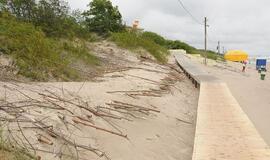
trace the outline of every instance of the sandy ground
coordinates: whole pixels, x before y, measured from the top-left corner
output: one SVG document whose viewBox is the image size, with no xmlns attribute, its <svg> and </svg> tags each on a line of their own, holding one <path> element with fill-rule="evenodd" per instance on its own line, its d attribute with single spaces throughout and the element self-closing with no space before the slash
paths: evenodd
<svg viewBox="0 0 270 160">
<path fill-rule="evenodd" d="M 210 73 L 214 75 L 222 80 L 227 83 L 233 95 L 237 100 L 240 104 L 243 109 L 247 114 L 254 124 L 261 135 L 270 146 L 270 124 L 269 126 L 270 118 L 270 87 L 269 89 L 270 83 L 270 75 L 267 73 L 265 81 L 260 80 L 260 76 L 256 70 L 254 65 L 249 64 L 247 69 L 245 73 L 241 73 L 242 66 L 240 63 L 228 62 L 219 62 L 208 60 L 208 64 L 207 67 L 201 64 L 203 62 L 202 58 L 194 56 L 188 56 L 192 59 L 197 62 Z"/>
<path fill-rule="evenodd" d="M 66 105 L 70 101 L 58 103 L 57 101 L 52 101 L 63 107 L 70 107 L 68 113 L 67 110 L 61 111 L 33 106 L 26 107 L 19 111 L 14 112 L 16 108 L 8 110 L 8 113 L 0 111 L 1 119 L 6 118 L 12 119 L 17 118 L 25 118 L 30 121 L 41 122 L 47 125 L 52 125 L 52 129 L 60 135 L 69 139 L 74 143 L 97 148 L 105 153 L 111 160 L 191 160 L 193 147 L 198 96 L 198 91 L 186 77 L 167 66 L 149 62 L 141 62 L 134 65 L 133 69 L 108 74 L 94 82 L 75 83 L 71 82 L 43 83 L 33 83 L 23 84 L 3 82 L 0 83 L 0 97 L 1 103 L 8 101 L 9 103 L 16 102 L 26 99 L 38 99 L 38 103 L 46 99 L 36 92 L 46 94 L 53 93 L 52 96 L 57 95 L 61 98 L 73 98 L 69 95 L 75 95 L 81 99 L 76 99 L 72 100 L 73 103 L 90 106 L 99 113 L 102 108 L 110 108 L 108 104 L 117 101 L 142 106 L 160 111 L 160 113 L 152 112 L 141 113 L 129 112 L 136 116 L 135 118 L 130 116 L 111 111 L 110 114 L 116 114 L 126 119 L 118 120 L 91 115 L 87 111 Z M 18 141 L 19 145 L 30 148 L 33 147 L 38 148 L 36 155 L 41 156 L 42 160 L 78 159 L 106 159 L 104 156 L 100 158 L 93 153 L 80 149 L 75 150 L 63 146 L 69 146 L 58 139 L 51 136 L 38 129 L 31 129 L 25 124 L 21 123 L 21 128 L 26 128 L 23 136 L 19 131 L 17 123 L 11 122 L 5 125 L 4 135 L 11 136 L 10 131 L 23 142 Z M 105 132 L 80 124 L 74 123 L 73 118 L 80 117 L 88 117 L 95 125 L 127 136 L 127 139 L 122 137 Z M 49 145 L 38 141 L 38 137 L 44 136 L 54 143 Z M 144 93 L 146 91 L 152 91 L 156 94 L 151 95 Z M 53 99 L 47 97 L 50 103 Z M 26 136 L 29 142 L 23 140 Z M 61 119 L 68 122 L 64 124 Z M 174 63 L 172 58 L 169 63 Z"/>
<path fill-rule="evenodd" d="M 125 70 L 130 67 L 136 66 L 142 60 L 155 61 L 154 57 L 149 54 L 144 50 L 140 49 L 135 53 L 126 49 L 121 48 L 112 42 L 108 41 L 101 41 L 97 42 L 91 43 L 86 43 L 89 52 L 94 55 L 99 59 L 98 65 L 90 65 L 83 62 L 79 60 L 73 60 L 69 67 L 73 68 L 78 74 L 80 78 L 75 80 L 78 82 L 87 81 L 95 81 L 97 77 L 101 77 L 107 73 L 116 72 L 121 70 Z M 2 54 L 0 53 L 0 81 L 10 81 L 12 80 L 26 82 L 32 82 L 31 78 L 25 77 L 17 73 L 19 72 L 18 67 L 15 66 L 16 63 L 14 61 L 10 56 Z M 56 79 L 53 77 L 48 77 L 47 82 L 55 82 L 60 81 L 71 82 L 75 79 Z"/>
</svg>

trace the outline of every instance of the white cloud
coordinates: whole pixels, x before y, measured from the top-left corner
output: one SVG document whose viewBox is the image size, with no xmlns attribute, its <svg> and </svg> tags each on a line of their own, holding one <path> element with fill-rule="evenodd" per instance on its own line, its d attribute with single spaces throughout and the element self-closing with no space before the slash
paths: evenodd
<svg viewBox="0 0 270 160">
<path fill-rule="evenodd" d="M 209 49 L 215 49 L 219 39 L 226 49 L 242 49 L 254 54 L 270 54 L 270 26 L 269 28 L 270 20 L 270 12 L 269 8 L 270 4 L 270 0 L 191 0 L 182 0 L 186 7 L 198 20 L 203 21 L 203 17 L 206 16 L 209 18 Z M 112 0 L 114 5 L 118 5 L 123 17 L 127 24 L 131 24 L 133 20 L 140 20 L 141 26 L 148 30 L 156 32 L 168 38 L 181 40 L 189 43 L 199 48 L 203 48 L 204 32 L 203 27 L 192 20 L 190 16 L 183 10 L 176 0 Z M 87 0 L 68 0 L 73 8 L 85 9 L 87 4 L 91 1 Z"/>
</svg>

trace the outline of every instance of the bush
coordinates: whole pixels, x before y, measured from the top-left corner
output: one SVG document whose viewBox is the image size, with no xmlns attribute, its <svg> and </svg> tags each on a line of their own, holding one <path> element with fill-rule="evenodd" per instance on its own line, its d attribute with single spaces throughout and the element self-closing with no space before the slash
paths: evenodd
<svg viewBox="0 0 270 160">
<path fill-rule="evenodd" d="M 7 14 L 2 14 L 0 18 L 0 48 L 4 54 L 7 54 L 13 57 L 21 75 L 31 78 L 34 80 L 40 80 L 45 81 L 50 78 L 65 79 L 63 80 L 72 79 L 78 79 L 79 77 L 78 72 L 70 67 L 71 59 L 73 58 L 82 59 L 90 64 L 96 65 L 97 58 L 89 54 L 84 46 L 75 46 L 67 47 L 73 43 L 65 44 L 56 39 L 47 38 L 43 32 L 39 29 L 36 29 L 32 24 L 18 21 L 13 17 Z"/>
<path fill-rule="evenodd" d="M 147 51 L 160 62 L 164 62 L 163 63 L 167 61 L 167 57 L 169 54 L 168 50 L 166 48 L 159 45 L 152 40 L 148 38 L 146 38 L 140 34 L 138 34 L 135 32 L 120 32 L 118 33 L 112 33 L 111 38 L 111 40 L 121 47 L 133 50 L 137 50 L 141 48 L 145 49 Z"/>
<path fill-rule="evenodd" d="M 224 58 L 222 55 L 221 55 L 215 52 L 209 50 L 205 52 L 204 50 L 195 50 L 194 49 L 193 54 L 200 54 L 203 58 L 206 54 L 206 56 L 208 59 L 217 60 L 222 60 L 223 62 Z"/>
<path fill-rule="evenodd" d="M 88 6 L 90 7 L 89 10 L 84 12 L 83 14 L 85 18 L 85 22 L 87 27 L 88 27 L 89 31 L 98 33 L 100 35 L 106 35 L 110 32 L 116 32 L 121 31 L 125 28 L 122 22 L 122 16 L 118 9 L 118 7 L 113 6 L 111 1 L 109 0 L 94 0 L 90 2 Z"/>
<path fill-rule="evenodd" d="M 33 0 L 20 0 L 12 1 L 2 0 L 0 3 L 0 11 L 6 11 L 10 12 L 10 14 L 14 15 L 17 19 L 26 22 L 30 22 L 36 26 L 41 28 L 44 33 L 48 36 L 53 37 L 71 38 L 76 37 L 84 38 L 88 39 L 89 36 L 91 36 L 86 27 L 80 22 L 82 19 L 81 12 L 75 10 L 74 14 L 70 15 L 70 9 L 66 0 L 41 0 L 37 1 Z"/>
<path fill-rule="evenodd" d="M 192 54 L 193 54 L 193 52 L 197 49 L 183 42 L 177 40 L 175 41 L 168 40 L 167 43 L 168 50 L 169 49 L 181 49 L 186 50 L 187 53 Z"/>
</svg>

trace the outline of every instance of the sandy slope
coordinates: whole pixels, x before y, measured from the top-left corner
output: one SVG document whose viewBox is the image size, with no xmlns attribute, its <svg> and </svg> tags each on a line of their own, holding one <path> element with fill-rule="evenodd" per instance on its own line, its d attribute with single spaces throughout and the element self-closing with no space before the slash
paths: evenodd
<svg viewBox="0 0 270 160">
<path fill-rule="evenodd" d="M 220 62 L 218 63 L 214 61 L 209 60 L 208 66 L 200 65 L 204 68 L 209 72 L 227 83 L 232 93 L 240 104 L 243 109 L 248 115 L 253 122 L 260 133 L 267 143 L 270 145 L 270 124 L 269 126 L 270 118 L 270 76 L 268 72 L 265 81 L 260 80 L 260 76 L 255 69 L 255 65 L 248 65 L 248 69 L 247 69 L 246 73 L 241 73 L 242 65 L 238 63 L 229 62 L 225 63 Z M 201 58 L 192 56 L 191 58 L 195 61 L 201 64 L 202 60 Z"/>
<path fill-rule="evenodd" d="M 70 138 L 76 143 L 97 148 L 105 152 L 110 159 L 117 160 L 190 160 L 192 153 L 195 127 L 196 111 L 197 107 L 198 91 L 184 75 L 174 71 L 166 66 L 148 62 L 140 62 L 129 70 L 107 74 L 96 82 L 66 83 L 49 83 L 13 84 L 4 82 L 0 84 L 0 96 L 2 101 L 13 102 L 27 98 L 15 90 L 5 89 L 5 86 L 14 87 L 34 98 L 43 99 L 38 95 L 33 94 L 29 89 L 34 90 L 48 94 L 47 90 L 64 98 L 69 97 L 68 93 L 76 94 L 94 108 L 109 107 L 106 103 L 110 103 L 113 101 L 119 101 L 138 105 L 159 110 L 161 113 L 151 113 L 148 115 L 138 113 L 134 113 L 138 118 L 126 116 L 132 121 L 122 120 L 106 119 L 120 130 L 114 128 L 105 121 L 99 117 L 92 115 L 91 120 L 95 122 L 94 124 L 116 132 L 121 132 L 128 135 L 128 139 L 107 133 L 79 124 L 73 124 L 72 119 L 74 115 L 85 117 L 88 113 L 84 110 L 74 108 L 70 108 L 74 114 L 72 115 L 65 111 L 61 111 L 39 108 L 32 106 L 24 109 L 23 115 L 35 120 L 44 120 L 45 124 L 52 125 L 54 130 L 65 137 Z M 41 156 L 43 160 L 56 160 L 61 159 L 60 155 L 69 155 L 67 159 L 76 159 L 76 153 L 74 149 L 68 150 L 62 146 L 66 146 L 58 140 L 47 135 L 54 143 L 50 145 L 43 144 L 37 141 L 37 135 L 44 133 L 37 129 L 28 129 L 23 132 L 32 144 L 39 149 L 50 151 L 52 154 L 37 151 L 37 155 Z M 156 96 L 151 96 L 129 95 L 124 92 L 120 92 L 110 93 L 113 91 L 125 91 L 152 90 L 160 90 L 161 93 Z M 100 158 L 93 154 L 87 151 L 79 150 L 77 153 L 81 159 L 105 159 L 105 157 Z M 57 116 L 65 114 L 66 120 L 71 124 L 66 128 Z M 14 130 L 14 134 L 22 139 L 22 135 L 16 131 L 16 124 L 10 124 L 9 127 Z M 7 114 L 2 111 L 0 113 L 2 117 Z M 168 88 L 163 88 L 165 83 Z M 23 128 L 27 124 L 21 124 Z M 73 102 L 77 103 L 76 98 Z M 84 103 L 79 100 L 78 103 Z M 71 153 L 75 154 L 73 158 Z M 10 118 L 15 118 L 9 115 Z"/>
</svg>

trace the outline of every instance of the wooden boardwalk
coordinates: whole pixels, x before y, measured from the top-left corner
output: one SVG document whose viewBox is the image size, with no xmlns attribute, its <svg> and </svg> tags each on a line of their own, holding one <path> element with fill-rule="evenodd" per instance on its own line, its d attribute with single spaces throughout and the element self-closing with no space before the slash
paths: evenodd
<svg viewBox="0 0 270 160">
<path fill-rule="evenodd" d="M 175 54 L 176 60 L 186 73 L 200 84 L 200 94 L 199 98 L 196 129 L 193 156 L 193 160 L 270 160 L 270 148 L 261 137 L 252 123 L 247 116 L 242 110 L 236 99 L 232 95 L 226 84 L 214 77 L 214 80 L 210 80 L 212 76 L 201 70 L 186 57 L 182 54 Z M 204 77 L 201 80 L 200 77 Z"/>
<path fill-rule="evenodd" d="M 195 64 L 190 62 L 189 58 L 187 57 L 183 54 L 174 54 L 175 58 L 179 65 L 179 66 L 190 79 L 192 80 L 196 87 L 197 87 L 203 82 L 220 82 L 220 80 L 213 76 L 209 74 L 200 68 Z"/>
</svg>

